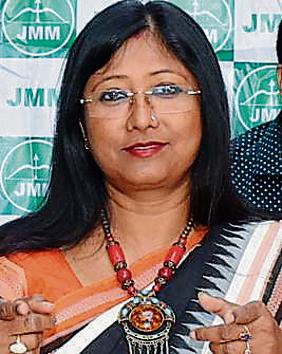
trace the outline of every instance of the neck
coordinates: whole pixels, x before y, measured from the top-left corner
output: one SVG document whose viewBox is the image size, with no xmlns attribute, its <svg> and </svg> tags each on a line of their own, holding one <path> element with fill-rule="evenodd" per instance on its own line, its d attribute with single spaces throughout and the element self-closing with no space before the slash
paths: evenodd
<svg viewBox="0 0 282 354">
<path fill-rule="evenodd" d="M 128 195 L 116 189 L 112 186 L 108 186 L 110 201 L 110 219 L 111 225 L 115 238 L 120 241 L 129 259 L 131 254 L 138 258 L 149 252 L 162 247 L 168 247 L 176 240 L 183 229 L 189 216 L 189 184 L 188 182 L 175 189 L 163 191 L 155 190 L 146 191 Z"/>
</svg>

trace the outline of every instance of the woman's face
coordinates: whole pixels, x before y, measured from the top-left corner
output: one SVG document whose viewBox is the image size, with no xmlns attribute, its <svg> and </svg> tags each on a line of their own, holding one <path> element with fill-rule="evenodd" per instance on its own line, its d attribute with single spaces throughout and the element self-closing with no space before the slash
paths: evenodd
<svg viewBox="0 0 282 354">
<path fill-rule="evenodd" d="M 106 177 L 107 183 L 122 190 L 137 190 L 157 188 L 170 188 L 181 183 L 187 183 L 190 169 L 198 153 L 202 132 L 201 125 L 200 96 L 192 96 L 180 95 L 185 101 L 185 112 L 183 112 L 183 103 L 176 100 L 170 96 L 151 98 L 152 105 L 142 94 L 135 95 L 132 105 L 132 110 L 128 113 L 124 106 L 131 106 L 122 95 L 118 97 L 117 106 L 111 107 L 117 103 L 111 101 L 113 97 L 108 91 L 119 89 L 133 92 L 149 90 L 155 86 L 157 92 L 163 92 L 163 86 L 176 88 L 176 85 L 186 89 L 199 90 L 199 84 L 193 75 L 152 35 L 147 33 L 128 39 L 126 44 L 116 53 L 110 63 L 89 78 L 84 91 L 84 97 L 94 97 L 100 101 L 85 104 L 85 119 L 87 135 L 91 146 L 92 154 Z M 158 108 L 152 111 L 153 100 L 158 100 Z M 97 116 L 98 104 L 102 109 Z M 160 107 L 164 107 L 166 112 L 160 111 Z M 114 109 L 115 114 L 107 114 Z"/>
</svg>

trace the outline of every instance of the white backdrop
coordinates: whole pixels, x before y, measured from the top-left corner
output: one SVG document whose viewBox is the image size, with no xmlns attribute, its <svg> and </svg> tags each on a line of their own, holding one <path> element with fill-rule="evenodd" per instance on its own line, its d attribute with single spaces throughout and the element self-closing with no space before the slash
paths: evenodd
<svg viewBox="0 0 282 354">
<path fill-rule="evenodd" d="M 52 148 L 52 137 L 59 82 L 65 54 L 76 36 L 93 15 L 116 1 L 107 0 L 0 0 L 1 17 L 0 40 L 0 111 L 0 223 L 35 209 L 42 200 L 50 177 L 49 161 Z M 193 16 L 204 29 L 218 56 L 227 86 L 232 120 L 232 129 L 233 135 L 241 134 L 246 130 L 275 118 L 282 106 L 276 79 L 276 62 L 275 45 L 278 26 L 282 16 L 282 0 L 170 0 Z"/>
</svg>

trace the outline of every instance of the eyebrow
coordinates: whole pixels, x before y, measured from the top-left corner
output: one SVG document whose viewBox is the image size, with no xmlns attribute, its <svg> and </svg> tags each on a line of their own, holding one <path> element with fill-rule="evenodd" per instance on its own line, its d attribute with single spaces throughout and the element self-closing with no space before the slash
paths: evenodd
<svg viewBox="0 0 282 354">
<path fill-rule="evenodd" d="M 169 73 L 176 74 L 180 75 L 178 73 L 172 70 L 168 69 L 165 69 L 161 70 L 155 71 L 149 74 L 152 76 L 157 75 L 163 73 Z"/>
<path fill-rule="evenodd" d="M 155 76 L 159 74 L 167 74 L 167 73 L 179 76 L 186 80 L 187 80 L 187 77 L 181 73 L 177 71 L 169 69 L 164 69 L 156 71 L 155 71 L 151 73 L 150 72 L 150 76 Z M 189 78 L 188 79 L 189 81 Z"/>
<path fill-rule="evenodd" d="M 125 79 L 129 78 L 125 75 L 121 75 L 117 74 L 118 75 L 112 75 L 104 78 L 97 82 L 95 85 L 92 89 L 93 90 L 103 83 L 109 81 L 113 79 Z"/>
<path fill-rule="evenodd" d="M 100 85 L 105 82 L 109 81 L 113 79 L 128 79 L 128 77 L 127 75 L 117 74 L 116 75 L 112 75 L 104 78 L 97 82 L 93 88 L 92 87 L 92 91 L 94 90 Z M 163 70 L 158 70 L 150 73 L 150 74 L 148 75 L 153 76 L 164 73 L 170 73 L 182 76 L 182 77 L 184 76 L 179 73 L 169 69 L 161 69 Z"/>
<path fill-rule="evenodd" d="M 116 74 L 104 78 L 99 82 L 102 82 L 107 81 L 113 79 L 121 79 L 128 78 L 128 76 L 123 74 Z M 151 73 L 149 74 L 152 75 L 156 75 L 162 73 L 168 73 L 179 74 L 173 70 L 167 69 L 161 69 L 163 70 L 158 70 Z"/>
</svg>

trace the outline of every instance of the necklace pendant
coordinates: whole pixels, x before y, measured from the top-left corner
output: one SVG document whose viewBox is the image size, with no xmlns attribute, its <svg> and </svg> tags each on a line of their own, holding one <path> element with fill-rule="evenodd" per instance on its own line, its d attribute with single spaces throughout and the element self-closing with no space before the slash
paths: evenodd
<svg viewBox="0 0 282 354">
<path fill-rule="evenodd" d="M 125 332 L 130 354 L 169 354 L 168 339 L 169 341 L 169 332 L 175 320 L 175 315 L 171 307 L 164 302 L 155 297 L 152 291 L 143 290 L 129 302 L 122 307 L 119 313 L 118 322 L 122 325 Z"/>
</svg>

